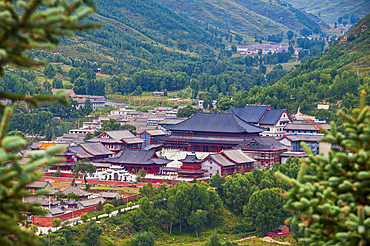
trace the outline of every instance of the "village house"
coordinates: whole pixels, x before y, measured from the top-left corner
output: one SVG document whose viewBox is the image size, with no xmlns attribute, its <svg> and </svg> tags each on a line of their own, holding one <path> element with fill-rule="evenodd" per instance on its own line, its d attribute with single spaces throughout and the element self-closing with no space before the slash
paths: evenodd
<svg viewBox="0 0 370 246">
<path fill-rule="evenodd" d="M 291 235 L 290 231 L 289 233 L 289 228 L 285 225 L 280 225 L 276 230 L 276 232 L 270 232 L 269 231 L 268 236 L 273 237 L 282 237 Z"/>
<path fill-rule="evenodd" d="M 89 98 L 92 104 L 93 109 L 106 107 L 105 106 L 105 98 L 104 96 L 84 95 L 78 95 L 74 93 L 73 89 L 56 89 L 54 88 L 51 90 L 54 96 L 58 91 L 65 91 L 63 92 L 67 93 L 68 97 L 78 102 L 78 104 L 77 108 L 78 110 L 81 106 L 83 107 L 86 100 Z"/>
<path fill-rule="evenodd" d="M 153 96 L 159 97 L 164 96 L 164 92 L 161 92 L 155 91 L 150 95 Z"/>
</svg>

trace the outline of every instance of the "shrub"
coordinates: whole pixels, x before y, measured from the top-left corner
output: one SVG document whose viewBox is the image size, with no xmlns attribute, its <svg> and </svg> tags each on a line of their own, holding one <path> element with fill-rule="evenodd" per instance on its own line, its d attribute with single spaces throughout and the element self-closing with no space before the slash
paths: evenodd
<svg viewBox="0 0 370 246">
<path fill-rule="evenodd" d="M 60 218 L 54 218 L 52 221 L 52 226 L 55 227 L 59 227 L 61 225 L 61 221 Z"/>
</svg>

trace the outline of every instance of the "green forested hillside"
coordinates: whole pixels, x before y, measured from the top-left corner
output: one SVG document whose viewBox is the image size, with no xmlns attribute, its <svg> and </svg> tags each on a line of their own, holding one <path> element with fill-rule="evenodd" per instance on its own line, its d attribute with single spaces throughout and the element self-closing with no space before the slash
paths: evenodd
<svg viewBox="0 0 370 246">
<path fill-rule="evenodd" d="M 359 22 L 348 32 L 339 41 L 335 41 L 329 49 L 317 57 L 312 58 L 303 62 L 283 78 L 281 82 L 269 87 L 257 87 L 239 94 L 236 100 L 236 105 L 241 107 L 246 103 L 255 103 L 270 104 L 275 108 L 286 108 L 294 113 L 300 105 L 302 112 L 315 115 L 321 119 L 334 120 L 336 110 L 340 107 L 350 109 L 358 106 L 359 98 L 359 92 L 364 89 L 367 93 L 367 99 L 370 104 L 370 16 L 367 16 Z M 327 111 L 323 110 L 315 110 L 316 103 L 331 102 L 331 110 Z"/>
<path fill-rule="evenodd" d="M 338 19 L 338 18 L 346 15 L 350 16 L 353 15 L 362 17 L 370 14 L 370 0 L 339 0 L 341 1 L 335 0 L 283 0 L 290 4 L 294 7 L 298 9 L 306 11 L 320 17 L 322 19 L 329 24 L 334 24 Z"/>
<path fill-rule="evenodd" d="M 200 1 L 194 0 L 157 0 L 172 9 L 179 12 L 188 14 L 192 17 L 211 24 L 218 27 L 237 33 L 244 36 L 257 36 L 266 37 L 269 35 L 274 35 L 291 30 L 299 31 L 304 28 L 317 32 L 325 25 L 322 21 L 315 19 L 309 15 L 295 9 L 279 1 L 273 1 L 261 0 L 257 1 L 245 0 L 204 0 Z"/>
</svg>

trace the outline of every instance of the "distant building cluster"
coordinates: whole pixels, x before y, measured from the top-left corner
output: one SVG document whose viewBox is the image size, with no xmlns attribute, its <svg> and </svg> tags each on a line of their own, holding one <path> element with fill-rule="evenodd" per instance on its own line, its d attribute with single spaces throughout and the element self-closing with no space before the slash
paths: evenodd
<svg viewBox="0 0 370 246">
<path fill-rule="evenodd" d="M 283 52 L 283 51 L 288 52 L 289 47 L 288 45 L 272 44 L 259 44 L 257 45 L 256 45 L 237 46 L 237 52 L 244 55 L 249 55 L 258 54 L 260 49 L 262 52 L 262 54 L 274 53 L 278 53 Z M 302 48 L 294 47 L 294 53 L 298 55 Z M 228 46 L 227 49 L 231 51 L 231 46 Z"/>
<path fill-rule="evenodd" d="M 128 106 L 124 104 L 123 104 L 107 102 L 104 96 L 86 95 L 78 95 L 74 93 L 73 89 L 54 89 L 53 87 L 52 92 L 54 96 L 58 91 L 63 91 L 67 93 L 68 97 L 75 101 L 79 102 L 78 103 L 77 109 L 84 106 L 86 100 L 89 98 L 92 104 L 92 106 L 94 110 L 98 108 L 103 108 L 106 106 L 121 107 Z"/>
</svg>

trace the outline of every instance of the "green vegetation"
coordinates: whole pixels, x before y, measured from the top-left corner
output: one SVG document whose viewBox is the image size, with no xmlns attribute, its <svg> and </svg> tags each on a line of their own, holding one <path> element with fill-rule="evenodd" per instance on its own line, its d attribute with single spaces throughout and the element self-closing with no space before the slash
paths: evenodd
<svg viewBox="0 0 370 246">
<path fill-rule="evenodd" d="M 309 156 L 308 160 L 303 160 L 296 179 L 290 178 L 279 172 L 275 174 L 288 184 L 294 187 L 282 195 L 288 199 L 285 208 L 297 212 L 286 222 L 299 225 L 304 234 L 300 240 L 303 243 L 311 245 L 368 245 L 370 241 L 369 231 L 370 227 L 370 216 L 369 185 L 370 169 L 369 164 L 370 142 L 368 133 L 370 121 L 370 107 L 366 106 L 365 91 L 361 97 L 361 105 L 359 109 L 354 109 L 352 116 L 341 111 L 337 112 L 343 120 L 346 132 L 350 133 L 349 138 L 337 132 L 335 123 L 331 123 L 331 130 L 321 129 L 325 136 L 321 141 L 337 146 L 331 149 L 327 158 L 321 155 L 314 156 L 309 148 L 303 142 L 302 145 Z M 313 175 L 305 175 L 305 170 L 308 167 L 316 171 Z"/>
<path fill-rule="evenodd" d="M 238 245 L 227 241 L 231 241 L 256 234 L 264 235 L 268 232 L 273 231 L 292 214 L 281 207 L 287 200 L 278 193 L 290 190 L 290 186 L 274 176 L 274 172 L 279 171 L 290 177 L 296 177 L 300 166 L 298 158 L 293 159 L 289 158 L 286 164 L 275 164 L 273 170 L 255 170 L 244 175 L 238 174 L 226 178 L 215 175 L 209 184 L 202 182 L 187 183 L 183 182 L 169 188 L 164 184 L 155 189 L 150 183 L 140 189 L 141 195 L 139 202 L 140 207 L 132 211 L 126 212 L 121 212 L 116 216 L 103 218 L 98 226 L 104 229 L 102 235 L 96 239 L 99 245 L 125 245 L 147 240 L 153 243 L 153 238 L 157 244 L 182 243 L 189 245 L 198 245 L 214 243 L 220 243 L 214 245 Z M 53 245 L 53 238 L 58 236 L 66 238 L 68 244 L 79 244 L 86 245 L 81 234 L 88 229 L 89 223 L 69 228 L 65 228 L 40 239 L 45 245 Z M 88 214 L 88 218 L 93 218 L 102 213 L 108 205 L 104 205 L 104 210 Z M 220 238 L 228 238 L 220 241 L 215 234 L 216 230 Z M 70 234 L 65 230 L 73 232 L 73 236 L 64 236 Z M 298 229 L 292 228 L 293 233 L 298 233 Z M 310 168 L 305 173 L 311 174 Z"/>
<path fill-rule="evenodd" d="M 177 115 L 177 117 L 181 118 L 182 117 L 189 117 L 197 112 L 197 109 L 193 108 L 193 107 L 189 105 L 185 107 L 178 110 Z"/>
<path fill-rule="evenodd" d="M 294 7 L 301 10 L 306 11 L 319 17 L 327 23 L 330 24 L 334 24 L 339 17 L 346 16 L 367 16 L 370 12 L 370 1 L 345 0 L 338 1 L 328 0 L 283 0 L 290 4 Z M 349 17 L 345 18 L 348 19 Z"/>
<path fill-rule="evenodd" d="M 318 25 L 318 20 L 305 13 L 299 11 L 278 1 L 269 1 L 265 0 L 255 1 L 244 1 L 224 0 L 215 2 L 209 0 L 199 1 L 191 0 L 193 1 L 158 0 L 163 4 L 174 10 L 187 14 L 192 17 L 222 29 L 227 30 L 232 33 L 236 33 L 235 38 L 239 43 L 244 39 L 239 36 L 246 38 L 264 37 L 275 35 L 280 35 L 281 32 L 286 32 L 290 30 L 298 31 L 305 27 L 313 31 L 320 32 L 323 23 Z M 232 37 L 226 37 L 231 43 Z M 248 17 L 246 19 L 246 12 Z"/>
<path fill-rule="evenodd" d="M 301 112 L 316 116 L 319 120 L 335 121 L 343 132 L 342 120 L 336 116 L 335 112 L 339 106 L 346 112 L 350 112 L 358 104 L 360 92 L 363 88 L 366 92 L 370 92 L 369 65 L 370 50 L 368 49 L 370 40 L 370 16 L 367 16 L 358 23 L 344 36 L 338 41 L 334 42 L 332 46 L 326 51 L 317 57 L 306 60 L 289 73 L 278 83 L 273 86 L 269 87 L 256 86 L 248 91 L 244 91 L 234 96 L 234 107 L 243 107 L 246 103 L 253 104 L 258 103 L 265 104 L 269 104 L 274 108 L 285 108 L 294 113 L 300 105 Z M 331 109 L 327 111 L 325 110 L 317 110 L 315 106 L 325 101 L 331 103 Z M 366 103 L 370 102 L 368 95 Z M 360 76 L 356 75 L 358 70 Z"/>
<path fill-rule="evenodd" d="M 84 159 L 86 160 L 80 160 L 72 167 L 73 171 L 73 174 L 75 178 L 79 178 L 81 174 L 83 176 L 86 188 L 86 190 L 88 190 L 87 181 L 87 174 L 89 174 L 91 175 L 96 172 L 96 166 L 92 165 L 94 164 L 89 163 L 88 159 Z"/>
<path fill-rule="evenodd" d="M 22 67 L 33 67 L 44 63 L 33 61 L 31 57 L 25 55 L 27 49 L 36 49 L 55 48 L 59 41 L 58 37 L 71 35 L 77 30 L 82 30 L 96 27 L 96 25 L 86 22 L 82 24 L 80 22 L 95 11 L 95 7 L 92 1 L 82 1 L 78 4 L 56 1 L 30 1 L 26 2 L 19 1 L 15 2 L 1 2 L 0 8 L 2 23 L 7 23 L 0 28 L 0 74 L 4 75 L 4 68 L 9 62 Z M 37 204 L 26 204 L 22 203 L 23 198 L 33 194 L 25 189 L 26 185 L 35 181 L 41 176 L 40 168 L 60 162 L 61 158 L 52 157 L 63 150 L 59 147 L 50 148 L 41 152 L 28 152 L 29 160 L 26 164 L 20 165 L 20 156 L 13 154 L 25 147 L 27 142 L 20 136 L 5 136 L 12 112 L 11 108 L 0 104 L 1 121 L 0 132 L 1 151 L 0 178 L 0 231 L 0 245 L 36 245 L 37 238 L 33 231 L 24 230 L 19 226 L 27 221 L 26 212 L 35 215 L 41 215 L 46 212 Z M 23 94 L 15 94 L 0 87 L 0 98 L 23 103 L 36 107 L 40 102 L 57 100 L 64 105 L 68 104 L 65 93 L 61 92 L 54 96 L 48 95 L 27 96 Z M 44 195 L 46 190 L 37 191 L 37 195 Z M 13 83 L 12 79 L 7 81 Z"/>
<path fill-rule="evenodd" d="M 61 221 L 60 218 L 54 218 L 52 221 L 52 226 L 55 227 L 59 227 L 61 225 Z"/>
</svg>

